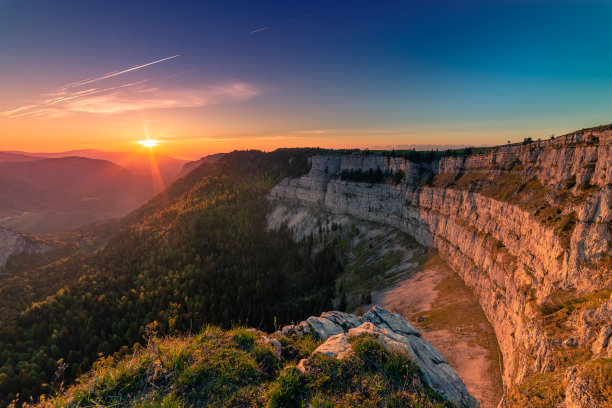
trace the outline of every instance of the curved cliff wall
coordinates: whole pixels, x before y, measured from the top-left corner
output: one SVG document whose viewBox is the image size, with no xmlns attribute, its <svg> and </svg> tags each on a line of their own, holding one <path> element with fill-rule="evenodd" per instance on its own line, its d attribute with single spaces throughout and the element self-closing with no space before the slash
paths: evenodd
<svg viewBox="0 0 612 408">
<path fill-rule="evenodd" d="M 610 271 L 612 203 L 612 131 L 579 132 L 552 140 L 517 146 L 498 147 L 485 154 L 463 157 L 448 157 L 430 164 L 410 162 L 404 158 L 363 155 L 313 157 L 311 172 L 301 178 L 284 180 L 271 191 L 270 198 L 324 207 L 333 212 L 342 213 L 395 226 L 416 238 L 421 244 L 437 248 L 445 261 L 472 287 L 495 330 L 504 360 L 504 381 L 507 387 L 536 372 L 550 372 L 559 366 L 556 344 L 539 319 L 541 306 L 559 292 L 579 295 L 610 287 Z M 342 170 L 368 172 L 371 168 L 392 175 L 401 171 L 405 177 L 394 185 L 390 182 L 371 184 L 341 180 Z"/>
</svg>

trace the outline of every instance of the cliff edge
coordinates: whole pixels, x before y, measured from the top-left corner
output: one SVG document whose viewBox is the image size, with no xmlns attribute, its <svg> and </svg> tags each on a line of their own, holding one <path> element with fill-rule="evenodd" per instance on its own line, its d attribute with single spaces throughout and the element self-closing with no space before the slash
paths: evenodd
<svg viewBox="0 0 612 408">
<path fill-rule="evenodd" d="M 586 381 L 579 373 L 588 372 L 603 380 L 610 371 L 612 299 L 612 130 L 606 127 L 579 131 L 551 140 L 496 147 L 484 154 L 446 157 L 434 162 L 411 161 L 404 157 L 361 154 L 313 157 L 310 173 L 298 179 L 285 179 L 270 192 L 270 199 L 316 207 L 394 226 L 414 237 L 422 245 L 437 248 L 441 256 L 473 290 L 493 327 L 503 356 L 503 377 L 507 395 L 501 404 L 516 405 L 527 401 L 535 407 L 541 399 L 541 406 L 601 406 L 608 397 L 605 382 Z M 551 386 L 541 387 L 542 376 L 551 380 Z"/>
<path fill-rule="evenodd" d="M 312 317 L 296 326 L 288 326 L 271 335 L 253 329 L 237 328 L 227 331 L 209 326 L 195 336 L 157 338 L 151 328 L 147 347 L 117 362 L 111 357 L 98 361 L 91 372 L 78 383 L 51 400 L 43 399 L 38 406 L 44 407 L 117 406 L 146 407 L 157 406 L 172 407 L 195 406 L 288 408 L 305 406 L 438 407 L 478 407 L 478 403 L 467 391 L 461 380 L 438 351 L 420 337 L 419 333 L 400 316 L 375 306 L 361 317 L 339 312 L 324 313 L 319 317 Z"/>
</svg>

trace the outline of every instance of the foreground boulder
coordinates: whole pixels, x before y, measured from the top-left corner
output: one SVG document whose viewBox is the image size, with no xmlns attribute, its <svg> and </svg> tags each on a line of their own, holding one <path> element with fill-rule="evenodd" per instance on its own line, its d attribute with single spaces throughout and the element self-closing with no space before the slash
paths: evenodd
<svg viewBox="0 0 612 408">
<path fill-rule="evenodd" d="M 419 332 L 402 317 L 398 314 L 392 313 L 379 306 L 375 305 L 372 309 L 360 317 L 351 314 L 334 311 L 324 313 L 319 317 L 311 317 L 307 320 L 297 325 L 285 326 L 278 334 L 307 334 L 313 332 L 326 341 L 313 352 L 311 358 L 318 354 L 335 357 L 341 359 L 345 358 L 351 354 L 351 345 L 348 340 L 362 335 L 373 335 L 379 343 L 389 350 L 405 352 L 421 370 L 423 382 L 447 400 L 451 401 L 462 407 L 479 407 L 478 402 L 469 392 L 463 382 L 442 354 L 428 342 L 421 337 Z M 303 374 L 307 374 L 311 359 L 303 359 L 298 366 L 298 370 Z"/>
</svg>

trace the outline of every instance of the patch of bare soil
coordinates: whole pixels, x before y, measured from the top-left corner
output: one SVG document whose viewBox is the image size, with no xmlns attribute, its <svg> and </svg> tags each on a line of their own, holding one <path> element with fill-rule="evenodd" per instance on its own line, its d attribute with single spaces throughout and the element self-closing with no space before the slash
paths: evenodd
<svg viewBox="0 0 612 408">
<path fill-rule="evenodd" d="M 440 350 L 465 383 L 468 389 L 479 401 L 483 408 L 495 408 L 502 396 L 502 387 L 500 353 L 494 332 L 471 289 L 465 285 L 458 275 L 442 261 L 436 251 L 430 250 L 416 273 L 407 279 L 381 292 L 373 293 L 373 302 L 403 316 L 421 332 L 424 338 Z"/>
</svg>

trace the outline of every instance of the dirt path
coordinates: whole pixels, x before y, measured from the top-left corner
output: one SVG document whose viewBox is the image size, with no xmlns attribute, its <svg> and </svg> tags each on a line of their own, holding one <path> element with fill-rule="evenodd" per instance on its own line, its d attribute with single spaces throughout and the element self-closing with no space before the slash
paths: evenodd
<svg viewBox="0 0 612 408">
<path fill-rule="evenodd" d="M 502 394 L 502 385 L 498 347 L 493 330 L 471 290 L 463 282 L 456 273 L 442 261 L 436 251 L 428 251 L 427 256 L 417 272 L 409 278 L 386 290 L 373 294 L 373 302 L 401 315 L 421 331 L 422 335 L 445 355 L 452 366 L 463 380 L 469 390 L 479 401 L 483 408 L 493 408 L 497 406 Z"/>
</svg>

